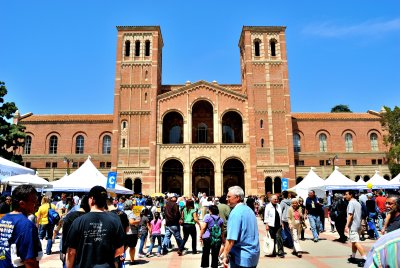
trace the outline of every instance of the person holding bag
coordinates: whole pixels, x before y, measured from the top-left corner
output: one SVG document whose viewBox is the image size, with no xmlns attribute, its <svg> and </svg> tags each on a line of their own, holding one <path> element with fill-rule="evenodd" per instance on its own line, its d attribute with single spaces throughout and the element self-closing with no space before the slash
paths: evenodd
<svg viewBox="0 0 400 268">
<path fill-rule="evenodd" d="M 37 225 L 39 229 L 39 239 L 41 240 L 45 238 L 45 236 L 47 240 L 47 244 L 45 254 L 49 255 L 53 252 L 51 252 L 53 242 L 52 241 L 53 232 L 54 228 L 55 225 L 49 222 L 48 215 L 49 208 L 56 209 L 54 205 L 50 203 L 50 198 L 47 196 L 43 196 L 41 203 L 41 205 L 38 210 L 37 215 Z"/>
<path fill-rule="evenodd" d="M 285 258 L 283 247 L 282 230 L 283 226 L 282 219 L 282 211 L 280 206 L 278 202 L 278 196 L 274 194 L 271 198 L 271 202 L 265 207 L 264 223 L 266 223 L 266 230 L 274 241 L 274 249 L 272 254 L 268 255 L 268 257 L 276 257 L 275 244 L 277 244 L 278 250 L 277 255 L 281 258 Z"/>
<path fill-rule="evenodd" d="M 288 212 L 288 218 L 289 228 L 291 232 L 293 240 L 294 248 L 293 254 L 299 257 L 300 259 L 302 256 L 302 250 L 300 246 L 299 239 L 299 235 L 300 235 L 303 228 L 302 226 L 304 221 L 303 213 L 302 209 L 299 205 L 298 199 L 292 199 L 291 203 L 291 207 L 289 207 Z"/>
</svg>

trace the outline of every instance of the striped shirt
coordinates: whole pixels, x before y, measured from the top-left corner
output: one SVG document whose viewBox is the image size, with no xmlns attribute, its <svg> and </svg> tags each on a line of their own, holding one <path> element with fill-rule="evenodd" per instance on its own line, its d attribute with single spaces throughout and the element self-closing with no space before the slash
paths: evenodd
<svg viewBox="0 0 400 268">
<path fill-rule="evenodd" d="M 400 229 L 389 233 L 381 237 L 373 246 L 368 254 L 366 262 L 364 266 L 365 268 L 380 267 L 399 267 L 400 263 Z"/>
</svg>

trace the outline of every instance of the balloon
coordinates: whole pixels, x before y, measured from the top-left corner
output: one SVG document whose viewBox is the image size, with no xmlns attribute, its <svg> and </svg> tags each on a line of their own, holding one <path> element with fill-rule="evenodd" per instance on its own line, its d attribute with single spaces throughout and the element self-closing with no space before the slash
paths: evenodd
<svg viewBox="0 0 400 268">
<path fill-rule="evenodd" d="M 369 189 L 372 189 L 373 186 L 372 183 L 368 183 L 367 186 Z"/>
</svg>

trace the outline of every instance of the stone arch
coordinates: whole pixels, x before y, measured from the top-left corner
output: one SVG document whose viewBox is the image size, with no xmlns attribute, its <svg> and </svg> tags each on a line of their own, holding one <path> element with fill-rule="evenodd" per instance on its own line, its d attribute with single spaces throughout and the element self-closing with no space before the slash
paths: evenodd
<svg viewBox="0 0 400 268">
<path fill-rule="evenodd" d="M 370 180 L 370 176 L 366 175 L 363 177 L 363 179 L 366 183 L 367 182 Z"/>
<path fill-rule="evenodd" d="M 165 144 L 174 144 L 183 143 L 184 132 L 184 126 L 183 128 L 184 122 L 183 117 L 181 113 L 174 111 L 170 111 L 166 113 L 165 113 L 163 117 L 162 125 L 163 125 L 162 139 L 162 143 Z"/>
<path fill-rule="evenodd" d="M 264 182 L 265 186 L 265 194 L 267 195 L 269 193 L 273 194 L 271 193 L 273 193 L 273 189 L 272 178 L 270 177 L 266 177 Z"/>
<path fill-rule="evenodd" d="M 192 143 L 213 143 L 214 141 L 213 139 L 214 131 L 213 127 L 214 123 L 213 117 L 214 113 L 214 108 L 211 102 L 207 100 L 202 99 L 197 101 L 193 103 L 191 110 L 192 120 Z"/>
<path fill-rule="evenodd" d="M 239 159 L 235 158 L 231 158 L 227 160 L 226 160 L 224 164 L 223 165 L 223 192 L 226 193 L 228 192 L 228 188 L 235 185 L 240 186 L 245 192 L 245 185 L 244 172 L 245 168 L 243 162 Z"/>
<path fill-rule="evenodd" d="M 135 178 L 134 181 L 133 185 L 133 189 L 134 193 L 142 193 L 142 180 L 139 178 Z"/>
<path fill-rule="evenodd" d="M 128 189 L 133 190 L 133 183 L 131 178 L 126 178 L 124 183 L 124 187 Z"/>
<path fill-rule="evenodd" d="M 360 175 L 356 175 L 355 178 L 355 180 L 356 182 L 360 180 L 361 178 L 361 176 Z"/>
<path fill-rule="evenodd" d="M 281 193 L 282 185 L 282 181 L 280 177 L 278 176 L 274 178 L 274 194 L 279 193 Z"/>
<path fill-rule="evenodd" d="M 166 192 L 175 193 L 181 195 L 183 194 L 183 165 L 181 161 L 177 159 L 167 159 L 162 165 L 162 192 Z"/>
<path fill-rule="evenodd" d="M 198 158 L 193 162 L 192 169 L 192 192 L 196 194 L 199 192 L 205 192 L 209 196 L 215 196 L 215 186 L 214 179 L 215 173 L 214 169 L 215 165 L 212 161 L 206 158 Z"/>
<path fill-rule="evenodd" d="M 390 179 L 390 175 L 386 174 L 382 177 L 385 177 L 383 178 L 387 180 L 390 181 L 391 177 Z"/>
<path fill-rule="evenodd" d="M 233 111 L 229 111 L 224 113 L 221 120 L 222 124 L 222 142 L 225 143 L 243 143 L 243 121 L 242 117 L 239 112 Z"/>
<path fill-rule="evenodd" d="M 304 178 L 300 176 L 296 178 L 296 185 L 300 183 Z"/>
</svg>

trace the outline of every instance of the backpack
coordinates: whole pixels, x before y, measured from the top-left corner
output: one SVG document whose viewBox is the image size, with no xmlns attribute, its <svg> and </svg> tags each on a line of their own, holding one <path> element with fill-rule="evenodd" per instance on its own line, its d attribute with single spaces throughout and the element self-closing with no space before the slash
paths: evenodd
<svg viewBox="0 0 400 268">
<path fill-rule="evenodd" d="M 50 204 L 49 203 L 48 215 L 48 219 L 49 223 L 53 225 L 57 225 L 59 223 L 60 219 L 60 215 L 53 209 L 52 209 Z"/>
<path fill-rule="evenodd" d="M 154 217 L 152 210 L 153 206 L 152 206 L 147 210 L 149 211 L 147 215 L 146 215 L 149 220 L 150 223 L 153 219 Z"/>
<path fill-rule="evenodd" d="M 222 232 L 221 228 L 218 223 L 218 222 L 220 218 L 219 216 L 216 220 L 213 217 L 214 221 L 214 225 L 211 227 L 210 232 L 211 245 L 214 245 L 220 243 L 222 239 Z"/>
</svg>

